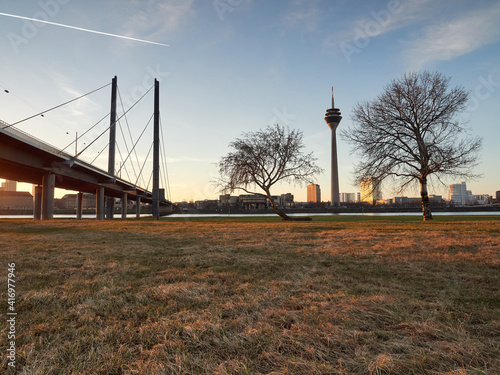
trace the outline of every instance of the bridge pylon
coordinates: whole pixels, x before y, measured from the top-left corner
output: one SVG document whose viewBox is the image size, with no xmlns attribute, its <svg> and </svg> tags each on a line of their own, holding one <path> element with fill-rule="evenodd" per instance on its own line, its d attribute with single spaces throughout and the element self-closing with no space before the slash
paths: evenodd
<svg viewBox="0 0 500 375">
<path fill-rule="evenodd" d="M 152 214 L 153 218 L 159 219 L 160 215 L 159 202 L 160 202 L 159 179 L 159 160 L 160 156 L 159 145 L 160 141 L 159 120 L 160 115 L 159 110 L 159 81 L 155 78 L 154 99 L 154 114 L 153 149 L 153 178 L 152 201 Z"/>
<path fill-rule="evenodd" d="M 116 118 L 117 96 L 117 75 L 112 79 L 111 102 L 110 119 L 109 140 L 108 173 L 113 177 L 115 173 L 115 159 L 116 137 Z M 114 215 L 114 209 L 115 199 L 112 197 L 106 197 L 106 219 L 113 219 Z"/>
</svg>

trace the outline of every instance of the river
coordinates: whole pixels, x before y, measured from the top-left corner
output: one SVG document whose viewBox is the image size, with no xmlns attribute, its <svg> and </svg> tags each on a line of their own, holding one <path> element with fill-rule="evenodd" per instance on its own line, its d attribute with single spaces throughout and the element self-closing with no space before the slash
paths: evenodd
<svg viewBox="0 0 500 375">
<path fill-rule="evenodd" d="M 366 213 L 295 213 L 287 214 L 290 216 L 363 216 L 422 216 L 422 212 L 368 212 Z M 216 214 L 173 214 L 165 217 L 171 218 L 221 217 L 272 217 L 277 215 L 273 213 L 245 214 L 238 214 L 218 213 Z M 500 216 L 500 211 L 468 211 L 466 212 L 437 212 L 433 213 L 433 216 Z M 0 215 L 0 219 L 31 219 L 33 215 Z M 55 214 L 53 219 L 75 219 L 77 215 L 65 214 Z M 95 219 L 95 215 L 91 214 L 84 214 L 82 219 Z M 135 218 L 136 214 L 129 214 L 127 218 L 131 219 Z M 115 215 L 115 219 L 121 219 L 121 215 Z M 141 214 L 141 217 L 147 217 L 151 214 Z"/>
</svg>

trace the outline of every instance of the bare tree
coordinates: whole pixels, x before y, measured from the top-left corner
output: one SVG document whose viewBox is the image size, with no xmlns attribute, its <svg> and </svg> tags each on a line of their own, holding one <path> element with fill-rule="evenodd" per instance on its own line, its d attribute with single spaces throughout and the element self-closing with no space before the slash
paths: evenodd
<svg viewBox="0 0 500 375">
<path fill-rule="evenodd" d="M 434 176 L 443 184 L 442 177 L 454 177 L 471 178 L 478 177 L 473 168 L 478 164 L 478 157 L 482 144 L 481 138 L 468 136 L 465 124 L 460 121 L 459 114 L 468 106 L 469 94 L 463 87 L 459 86 L 449 89 L 450 78 L 438 73 L 423 72 L 408 73 L 390 83 L 377 98 L 368 102 L 358 103 L 353 110 L 352 118 L 354 126 L 341 133 L 353 146 L 354 152 L 359 154 L 362 160 L 355 168 L 354 174 L 358 182 L 367 177 L 371 177 L 379 185 L 386 177 L 394 177 L 400 184 L 400 193 L 412 182 L 419 182 L 424 220 L 432 220 L 427 184 L 429 177 Z"/>
<path fill-rule="evenodd" d="M 228 145 L 234 150 L 220 160 L 218 164 L 219 172 L 219 179 L 216 183 L 222 191 L 231 193 L 238 189 L 248 193 L 263 196 L 269 201 L 273 210 L 284 220 L 293 220 L 282 211 L 274 200 L 270 190 L 272 186 L 281 181 L 286 181 L 300 184 L 304 182 L 310 183 L 315 175 L 322 172 L 321 168 L 317 167 L 312 153 L 305 155 L 301 152 L 304 146 L 302 132 L 298 130 L 291 130 L 277 124 L 267 127 L 263 130 L 243 134 L 242 138 L 238 138 Z M 252 191 L 252 187 L 259 187 L 264 193 Z"/>
</svg>

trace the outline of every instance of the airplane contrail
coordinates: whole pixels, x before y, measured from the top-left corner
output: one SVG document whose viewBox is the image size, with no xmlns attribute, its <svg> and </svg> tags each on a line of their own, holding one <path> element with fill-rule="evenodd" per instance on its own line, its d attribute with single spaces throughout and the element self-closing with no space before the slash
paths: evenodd
<svg viewBox="0 0 500 375">
<path fill-rule="evenodd" d="M 166 44 L 145 40 L 119 35 L 104 32 L 88 29 L 67 25 L 48 21 L 32 18 L 21 16 L 10 14 L 0 12 L 0 15 L 3 16 L 21 19 L 36 22 L 57 26 L 68 28 L 76 30 L 88 32 L 103 35 L 124 39 L 134 41 L 151 44 L 163 46 L 171 46 Z"/>
</svg>

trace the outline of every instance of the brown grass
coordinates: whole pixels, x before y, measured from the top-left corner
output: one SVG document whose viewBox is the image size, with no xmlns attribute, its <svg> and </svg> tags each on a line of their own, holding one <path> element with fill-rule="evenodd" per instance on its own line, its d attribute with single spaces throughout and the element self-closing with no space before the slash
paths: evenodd
<svg viewBox="0 0 500 375">
<path fill-rule="evenodd" d="M 272 219 L 150 220 L 99 222 L 65 220 L 39 223 L 25 220 L 0 220 L 0 276 L 6 281 L 7 262 L 16 262 L 17 298 L 17 373 L 22 374 L 394 374 L 434 374 L 439 375 L 500 374 L 500 219 L 440 219 L 430 224 L 409 218 L 359 219 L 340 217 L 305 222 L 285 223 Z M 0 291 L 0 312 L 7 311 L 5 282 Z M 0 340 L 0 351 L 5 354 L 7 341 L 5 333 Z M 1 366 L 7 372 L 7 359 L 3 354 Z"/>
</svg>

